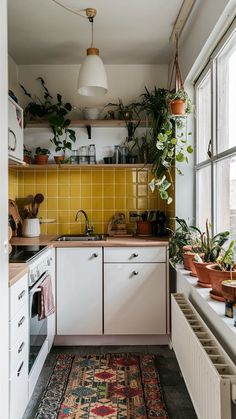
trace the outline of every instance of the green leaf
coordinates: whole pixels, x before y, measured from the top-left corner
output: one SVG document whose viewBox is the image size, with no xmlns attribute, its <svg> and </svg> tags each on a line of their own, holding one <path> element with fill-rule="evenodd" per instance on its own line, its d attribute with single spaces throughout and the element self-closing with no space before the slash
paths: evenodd
<svg viewBox="0 0 236 419">
<path fill-rule="evenodd" d="M 192 152 L 193 154 L 193 148 L 190 144 L 187 148 L 187 152 L 191 154 Z"/>
<path fill-rule="evenodd" d="M 163 200 L 168 200 L 168 196 L 169 197 L 167 192 L 164 190 L 160 190 L 160 195 Z"/>
<path fill-rule="evenodd" d="M 183 162 L 185 158 L 183 153 L 181 152 L 179 152 L 176 156 L 176 160 L 179 162 Z"/>
<path fill-rule="evenodd" d="M 171 140 L 171 144 L 176 145 L 177 143 L 177 139 L 176 138 L 172 138 Z"/>
<path fill-rule="evenodd" d="M 168 205 L 172 203 L 173 200 L 172 197 L 169 196 L 167 200 L 167 203 Z"/>
<path fill-rule="evenodd" d="M 183 176 L 183 175 L 182 171 L 178 168 L 176 168 L 178 174 L 182 176 Z"/>
</svg>

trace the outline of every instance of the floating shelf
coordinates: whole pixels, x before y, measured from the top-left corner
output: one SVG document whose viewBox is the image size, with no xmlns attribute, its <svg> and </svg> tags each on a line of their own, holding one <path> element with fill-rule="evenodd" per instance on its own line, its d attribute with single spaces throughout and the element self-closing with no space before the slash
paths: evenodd
<svg viewBox="0 0 236 419">
<path fill-rule="evenodd" d="M 105 119 L 107 120 L 77 120 L 71 121 L 70 127 L 81 127 L 86 128 L 87 126 L 96 127 L 126 127 L 126 122 L 123 120 L 111 120 Z M 28 123 L 26 128 L 40 128 L 49 127 L 49 125 L 48 121 L 32 121 Z M 148 121 L 142 120 L 144 121 L 141 121 L 139 126 L 143 127 L 148 126 Z M 127 121 L 135 123 L 138 122 L 134 120 L 132 121 Z"/>
<path fill-rule="evenodd" d="M 150 164 L 139 163 L 137 164 L 56 164 L 38 165 L 34 164 L 30 165 L 26 164 L 25 166 L 21 166 L 9 165 L 9 168 L 14 168 L 18 170 L 56 170 L 54 169 L 63 170 L 68 169 L 72 170 L 85 169 L 101 169 L 108 168 L 106 169 L 115 168 L 117 169 L 122 168 L 131 168 L 148 169 L 152 167 L 152 165 Z"/>
</svg>

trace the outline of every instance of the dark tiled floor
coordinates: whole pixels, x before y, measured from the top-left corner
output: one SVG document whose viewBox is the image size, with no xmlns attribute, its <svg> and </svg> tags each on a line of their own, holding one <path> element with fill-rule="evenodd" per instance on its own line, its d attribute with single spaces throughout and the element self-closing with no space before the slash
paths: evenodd
<svg viewBox="0 0 236 419">
<path fill-rule="evenodd" d="M 170 419 L 198 419 L 193 408 L 192 403 L 187 391 L 182 377 L 173 351 L 170 350 L 168 346 L 122 346 L 116 347 L 112 346 L 98 347 L 94 346 L 92 347 L 53 347 L 51 352 L 48 356 L 34 392 L 23 419 L 33 419 L 42 395 L 53 367 L 58 353 L 72 353 L 85 355 L 90 354 L 121 353 L 120 352 L 150 353 L 157 354 L 157 366 L 163 391 L 163 394 Z"/>
</svg>

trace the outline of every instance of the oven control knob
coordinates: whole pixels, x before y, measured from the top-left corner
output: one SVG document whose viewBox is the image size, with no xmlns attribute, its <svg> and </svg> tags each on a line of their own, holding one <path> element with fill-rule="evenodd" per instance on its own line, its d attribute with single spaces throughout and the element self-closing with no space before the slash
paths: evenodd
<svg viewBox="0 0 236 419">
<path fill-rule="evenodd" d="M 47 261 L 47 265 L 50 266 L 51 264 L 51 262 L 49 258 Z"/>
<path fill-rule="evenodd" d="M 35 281 L 34 280 L 34 275 L 33 271 L 30 275 L 31 282 Z"/>
<path fill-rule="evenodd" d="M 37 276 L 39 277 L 40 275 L 40 270 L 38 268 L 36 271 Z"/>
</svg>

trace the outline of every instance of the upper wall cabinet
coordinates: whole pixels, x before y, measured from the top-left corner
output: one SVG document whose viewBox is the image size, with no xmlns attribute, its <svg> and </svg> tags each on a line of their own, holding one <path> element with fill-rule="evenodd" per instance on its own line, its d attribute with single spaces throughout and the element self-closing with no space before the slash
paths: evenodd
<svg viewBox="0 0 236 419">
<path fill-rule="evenodd" d="M 8 153 L 9 159 L 18 163 L 23 163 L 23 109 L 9 97 L 8 100 Z"/>
</svg>

